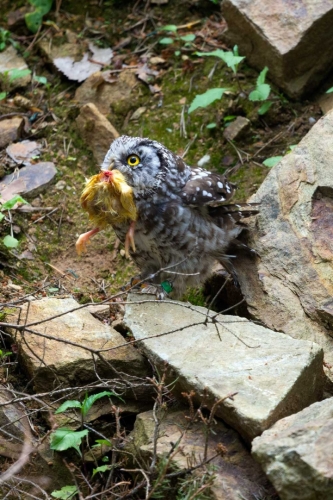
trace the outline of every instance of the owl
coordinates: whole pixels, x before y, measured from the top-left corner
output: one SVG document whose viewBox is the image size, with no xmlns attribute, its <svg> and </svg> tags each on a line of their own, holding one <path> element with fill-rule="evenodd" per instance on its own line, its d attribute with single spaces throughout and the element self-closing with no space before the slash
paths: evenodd
<svg viewBox="0 0 333 500">
<path fill-rule="evenodd" d="M 232 245 L 242 245 L 236 239 L 243 228 L 237 223 L 241 217 L 257 212 L 256 207 L 227 204 L 235 192 L 235 185 L 231 183 L 223 176 L 198 167 L 193 169 L 181 158 L 156 141 L 146 138 L 122 136 L 114 140 L 101 166 L 101 172 L 89 180 L 81 198 L 82 207 L 88 211 L 91 220 L 95 226 L 91 231 L 80 236 L 76 246 L 79 252 L 83 250 L 88 239 L 107 224 L 111 224 L 117 236 L 125 245 L 126 253 L 130 255 L 141 271 L 140 278 L 146 282 L 148 288 L 155 287 L 163 296 L 163 291 L 171 293 L 173 298 L 179 298 L 188 286 L 197 286 L 208 277 L 214 264 L 218 261 L 237 279 L 232 263 L 234 256 L 227 254 Z"/>
</svg>

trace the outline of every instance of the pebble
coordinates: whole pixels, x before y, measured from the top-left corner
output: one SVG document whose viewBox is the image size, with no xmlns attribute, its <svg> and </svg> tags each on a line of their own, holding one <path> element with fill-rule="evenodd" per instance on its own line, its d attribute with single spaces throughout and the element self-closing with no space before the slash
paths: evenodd
<svg viewBox="0 0 333 500">
<path fill-rule="evenodd" d="M 55 185 L 55 189 L 59 190 L 63 190 L 66 186 L 66 182 L 63 180 L 58 181 Z"/>
</svg>

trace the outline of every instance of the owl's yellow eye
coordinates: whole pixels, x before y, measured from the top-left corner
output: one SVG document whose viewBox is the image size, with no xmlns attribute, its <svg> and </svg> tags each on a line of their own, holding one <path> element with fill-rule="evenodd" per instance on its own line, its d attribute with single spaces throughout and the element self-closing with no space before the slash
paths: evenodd
<svg viewBox="0 0 333 500">
<path fill-rule="evenodd" d="M 134 167 L 136 166 L 140 163 L 140 159 L 137 155 L 133 154 L 127 157 L 127 164 L 132 167 Z"/>
</svg>

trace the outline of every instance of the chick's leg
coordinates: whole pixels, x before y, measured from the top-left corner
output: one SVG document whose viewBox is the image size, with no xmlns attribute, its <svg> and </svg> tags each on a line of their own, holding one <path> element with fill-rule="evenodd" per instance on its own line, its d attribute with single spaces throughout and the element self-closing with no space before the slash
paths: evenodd
<svg viewBox="0 0 333 500">
<path fill-rule="evenodd" d="M 135 221 L 131 221 L 130 225 L 125 238 L 125 256 L 128 257 L 130 256 L 129 252 L 130 246 L 134 252 L 136 251 L 134 239 L 135 223 Z"/>
<path fill-rule="evenodd" d="M 76 250 L 78 254 L 79 255 L 81 255 L 85 250 L 86 252 L 86 246 L 89 241 L 91 237 L 98 233 L 100 230 L 100 228 L 95 228 L 85 233 L 81 234 L 76 242 Z"/>
</svg>

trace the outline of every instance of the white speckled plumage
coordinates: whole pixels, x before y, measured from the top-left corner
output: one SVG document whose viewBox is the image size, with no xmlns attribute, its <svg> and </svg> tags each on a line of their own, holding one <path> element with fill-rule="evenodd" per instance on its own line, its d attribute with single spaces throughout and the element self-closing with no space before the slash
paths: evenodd
<svg viewBox="0 0 333 500">
<path fill-rule="evenodd" d="M 132 187 L 138 214 L 135 229 L 135 240 L 136 252 L 130 253 L 140 269 L 143 278 L 148 278 L 162 268 L 170 267 L 153 278 L 157 283 L 167 280 L 172 281 L 174 288 L 174 296 L 179 297 L 187 285 L 196 285 L 205 279 L 209 274 L 213 264 L 217 260 L 232 269 L 227 254 L 228 247 L 241 231 L 241 227 L 236 225 L 236 220 L 240 218 L 239 211 L 230 210 L 230 205 L 224 205 L 234 194 L 235 186 L 227 181 L 224 176 L 207 171 L 199 167 L 191 169 L 183 160 L 158 142 L 145 138 L 122 136 L 113 142 L 101 166 L 102 170 L 117 169 L 123 174 L 128 184 Z M 128 224 L 114 226 L 115 231 L 121 241 L 125 240 Z M 127 161 L 130 155 L 138 155 L 140 162 L 135 166 L 130 166 Z"/>
</svg>

